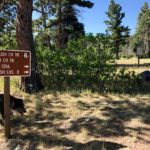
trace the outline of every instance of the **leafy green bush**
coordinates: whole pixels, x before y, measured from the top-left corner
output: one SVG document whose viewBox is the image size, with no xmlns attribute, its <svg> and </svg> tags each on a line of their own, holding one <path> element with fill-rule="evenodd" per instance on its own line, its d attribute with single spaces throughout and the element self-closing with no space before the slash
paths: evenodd
<svg viewBox="0 0 150 150">
<path fill-rule="evenodd" d="M 55 90 L 75 90 L 79 91 L 83 89 L 88 89 L 94 91 L 104 92 L 127 93 L 135 93 L 139 91 L 139 86 L 138 78 L 134 72 L 127 72 L 123 69 L 116 73 L 116 67 L 112 64 L 114 64 L 114 60 L 113 56 L 110 51 L 109 41 L 106 36 L 99 34 L 101 35 L 93 36 L 92 34 L 82 37 L 77 40 L 73 40 L 69 41 L 68 46 L 65 50 L 61 51 L 60 50 L 54 51 L 50 51 L 49 49 L 39 50 L 38 51 L 39 70 L 43 78 L 43 81 L 48 88 Z"/>
<path fill-rule="evenodd" d="M 115 70 L 112 64 L 114 61 L 113 57 L 110 52 L 109 49 L 109 42 L 107 38 L 102 34 L 95 36 L 91 35 L 89 35 L 82 37 L 81 37 L 77 40 L 73 40 L 69 41 L 68 46 L 64 51 L 56 50 L 58 51 L 50 51 L 46 49 L 42 50 L 38 50 L 39 69 L 45 81 L 47 86 L 53 88 L 61 89 L 61 90 L 73 88 L 93 88 L 92 85 L 98 89 L 99 88 L 99 84 L 97 84 L 101 79 L 109 78 L 111 75 Z M 97 87 L 95 86 L 95 82 L 97 85 Z"/>
<path fill-rule="evenodd" d="M 111 79 L 110 77 L 110 79 L 106 81 L 105 87 L 105 91 L 109 92 L 122 93 L 127 93 L 134 94 L 138 92 L 140 92 L 141 82 L 140 84 L 138 75 L 136 75 L 134 71 L 126 72 L 124 68 L 122 69 L 117 73 L 114 73 L 112 77 Z"/>
</svg>

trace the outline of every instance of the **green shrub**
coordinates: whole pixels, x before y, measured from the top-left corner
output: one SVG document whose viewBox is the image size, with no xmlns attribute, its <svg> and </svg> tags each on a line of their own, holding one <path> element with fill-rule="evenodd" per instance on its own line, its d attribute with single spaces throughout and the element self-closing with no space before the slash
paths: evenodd
<svg viewBox="0 0 150 150">
<path fill-rule="evenodd" d="M 124 68 L 122 69 L 117 73 L 114 73 L 112 77 L 113 78 L 110 78 L 107 82 L 106 80 L 105 89 L 107 92 L 124 93 L 127 93 L 134 94 L 138 92 L 142 92 L 140 91 L 141 83 L 140 84 L 139 79 L 138 75 L 136 75 L 134 71 L 126 72 Z"/>
<path fill-rule="evenodd" d="M 39 69 L 42 75 L 43 79 L 43 80 L 48 87 L 49 88 L 62 90 L 69 89 L 80 89 L 82 88 L 85 89 L 87 88 L 94 89 L 92 88 L 99 89 L 99 84 L 97 84 L 98 83 L 103 79 L 103 80 L 110 77 L 111 75 L 115 70 L 115 68 L 111 65 L 114 61 L 113 55 L 110 52 L 109 47 L 109 43 L 105 36 L 103 35 L 92 36 L 91 34 L 83 37 L 81 37 L 77 40 L 72 40 L 68 42 L 68 46 L 65 50 L 61 51 L 59 50 L 55 51 L 51 51 L 47 49 L 42 50 L 38 50 L 38 55 Z M 95 82 L 97 85 L 98 86 L 95 86 Z"/>
<path fill-rule="evenodd" d="M 105 92 L 126 93 L 137 93 L 140 89 L 140 85 L 137 77 L 134 72 L 127 72 L 123 69 L 116 73 L 116 67 L 112 64 L 114 64 L 114 60 L 113 56 L 110 51 L 110 47 L 108 39 L 102 35 L 93 36 L 91 34 L 86 36 L 81 37 L 77 40 L 73 40 L 69 41 L 68 46 L 65 50 L 61 51 L 59 50 L 55 51 L 51 51 L 47 49 L 38 50 L 38 55 L 39 69 L 42 76 L 43 81 L 47 87 L 47 88 L 55 90 L 71 90 L 80 91 L 86 89 L 93 91 Z"/>
</svg>

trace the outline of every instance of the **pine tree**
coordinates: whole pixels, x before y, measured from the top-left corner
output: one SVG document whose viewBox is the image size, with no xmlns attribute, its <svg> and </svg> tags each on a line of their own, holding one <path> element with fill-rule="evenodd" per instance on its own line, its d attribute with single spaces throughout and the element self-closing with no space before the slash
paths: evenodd
<svg viewBox="0 0 150 150">
<path fill-rule="evenodd" d="M 147 2 L 146 1 L 141 9 L 140 13 L 139 13 L 137 25 L 136 32 L 134 36 L 133 42 L 135 43 L 133 43 L 134 47 L 132 48 L 137 49 L 138 45 L 139 46 L 143 49 L 143 53 L 145 56 L 146 58 L 146 56 L 150 57 L 150 10 Z"/>
<path fill-rule="evenodd" d="M 62 33 L 61 40 L 61 48 L 66 48 L 67 43 L 69 39 L 73 39 L 77 38 L 81 35 L 85 35 L 84 26 L 83 24 L 78 21 L 77 15 L 76 11 L 72 5 L 68 4 L 67 6 L 66 4 L 63 10 L 63 13 L 61 21 L 61 35 Z"/>
<path fill-rule="evenodd" d="M 107 19 L 105 22 L 108 27 L 107 29 L 108 33 L 112 36 L 110 36 L 112 45 L 112 50 L 116 55 L 117 60 L 119 57 L 119 52 L 121 48 L 125 43 L 126 42 L 126 38 L 129 37 L 129 28 L 127 27 L 122 26 L 124 25 L 120 25 L 122 24 L 122 20 L 125 16 L 125 13 L 120 12 L 122 11 L 122 7 L 118 4 L 116 4 L 114 0 L 110 0 L 110 4 L 107 12 L 106 13 L 108 17 L 108 21 Z"/>
<path fill-rule="evenodd" d="M 46 0 L 47 2 L 48 3 L 44 3 L 45 1 L 42 3 L 44 7 L 44 5 L 49 7 L 44 13 L 47 17 L 45 17 L 45 21 L 43 20 L 45 22 L 47 30 L 53 34 L 50 35 L 52 35 L 50 39 L 55 45 L 56 49 L 60 50 L 65 48 L 69 39 L 72 38 L 78 37 L 81 33 L 83 36 L 84 32 L 84 26 L 83 24 L 79 22 L 76 9 L 74 6 L 84 7 L 88 8 L 92 8 L 93 4 L 92 2 L 83 0 L 52 0 L 50 1 Z M 35 6 L 37 7 L 37 4 L 43 0 L 38 0 Z M 51 18 L 48 17 L 48 15 L 49 14 L 51 14 Z M 47 12 L 47 10 L 51 10 L 51 12 Z M 40 7 L 40 12 L 42 12 L 41 9 Z M 38 5 L 39 6 L 41 7 L 41 5 Z M 40 19 L 41 21 L 41 16 Z"/>
<path fill-rule="evenodd" d="M 58 32 L 57 36 L 60 37 L 62 43 L 57 42 L 57 45 L 59 49 L 61 48 L 65 48 L 65 47 L 67 43 L 69 38 L 77 37 L 81 34 L 82 35 L 84 35 L 84 25 L 81 23 L 79 21 L 77 17 L 77 11 L 74 6 L 84 7 L 88 8 L 92 8 L 93 7 L 93 3 L 89 1 L 85 0 L 68 0 L 66 1 L 64 0 L 64 3 L 60 3 L 62 4 L 61 13 L 58 14 L 58 18 L 62 18 L 60 19 L 60 23 L 58 25 L 59 28 L 58 29 L 60 28 L 60 32 Z M 64 36 L 65 34 L 65 38 Z M 57 39 L 59 39 L 58 37 Z"/>
<path fill-rule="evenodd" d="M 15 5 L 16 7 L 15 3 L 17 3 L 13 0 L 9 1 L 5 1 L 5 4 L 4 1 L 0 2 L 1 7 L 0 10 L 0 48 L 3 49 L 16 48 L 15 31 L 15 26 L 16 12 Z"/>
<path fill-rule="evenodd" d="M 147 2 L 146 1 L 141 9 L 141 11 L 138 16 L 138 22 L 139 22 L 142 16 L 149 10 L 149 6 Z"/>
<path fill-rule="evenodd" d="M 40 77 L 38 73 L 37 66 L 36 52 L 35 51 L 33 38 L 32 27 L 32 9 L 33 1 L 31 0 L 18 0 L 17 3 L 17 17 L 16 26 L 17 40 L 18 48 L 21 50 L 27 50 L 31 51 L 31 76 L 29 77 L 22 77 L 21 84 L 21 89 L 22 89 L 27 92 L 31 92 L 36 91 L 36 92 L 42 89 L 43 87 L 42 83 L 41 82 Z"/>
<path fill-rule="evenodd" d="M 53 39 L 53 34 L 50 30 L 51 27 L 49 25 L 49 19 L 50 21 L 53 14 L 54 14 L 55 6 L 53 5 L 53 1 L 51 0 L 36 0 L 33 4 L 33 11 L 37 11 L 35 12 L 40 14 L 38 15 L 40 15 L 38 19 L 34 20 L 33 21 L 33 27 L 34 33 L 35 31 L 37 35 L 35 39 L 35 44 L 36 42 L 37 46 L 39 46 L 43 48 L 46 48 L 44 47 L 51 49 L 49 50 L 54 50 L 54 48 L 51 43 L 51 42 Z"/>
</svg>

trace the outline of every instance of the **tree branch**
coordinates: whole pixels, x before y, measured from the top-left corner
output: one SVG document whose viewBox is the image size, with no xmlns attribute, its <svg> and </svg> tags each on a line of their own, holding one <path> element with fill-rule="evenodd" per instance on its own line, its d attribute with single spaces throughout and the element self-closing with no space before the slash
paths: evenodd
<svg viewBox="0 0 150 150">
<path fill-rule="evenodd" d="M 47 13 L 46 13 L 41 10 L 39 10 L 35 8 L 33 8 L 33 11 L 35 11 L 42 14 L 49 14 Z"/>
</svg>

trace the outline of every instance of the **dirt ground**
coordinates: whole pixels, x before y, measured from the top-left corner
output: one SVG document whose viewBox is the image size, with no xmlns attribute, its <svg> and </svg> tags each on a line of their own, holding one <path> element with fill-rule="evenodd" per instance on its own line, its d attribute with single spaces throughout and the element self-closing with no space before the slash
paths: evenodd
<svg viewBox="0 0 150 150">
<path fill-rule="evenodd" d="M 4 129 L 2 125 L 0 125 L 0 149 L 3 150 L 150 150 L 150 95 L 117 95 L 105 94 L 101 95 L 96 93 L 91 93 L 90 91 L 86 91 L 81 94 L 77 92 L 69 93 L 58 93 L 56 92 L 52 93 L 46 92 L 40 93 L 36 95 L 29 95 L 25 94 L 23 95 L 15 93 L 12 95 L 16 96 L 22 96 L 24 100 L 26 106 L 27 112 L 25 117 L 23 118 L 16 114 L 12 119 L 12 139 L 9 140 L 5 140 L 4 135 Z"/>
</svg>

